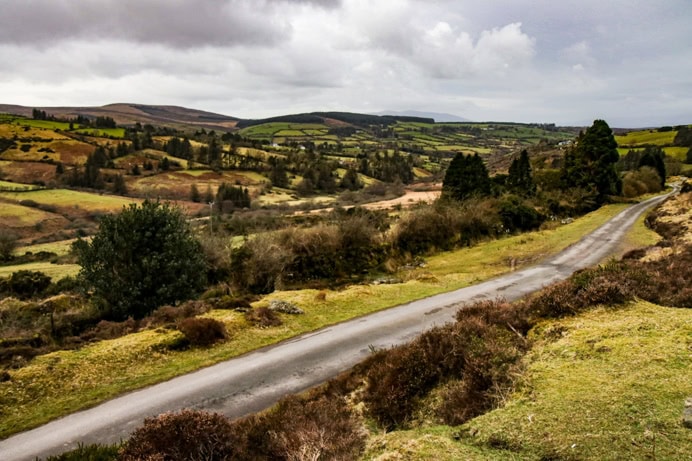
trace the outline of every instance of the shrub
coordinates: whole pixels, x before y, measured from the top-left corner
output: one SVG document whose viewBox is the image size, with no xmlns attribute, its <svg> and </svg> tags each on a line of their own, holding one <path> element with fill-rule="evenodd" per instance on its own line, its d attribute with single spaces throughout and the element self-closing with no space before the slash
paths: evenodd
<svg viewBox="0 0 692 461">
<path fill-rule="evenodd" d="M 636 171 L 627 173 L 623 179 L 623 188 L 622 192 L 624 197 L 634 197 L 648 193 L 658 192 L 662 190 L 661 180 L 659 175 L 654 168 L 648 166 L 644 166 Z"/>
<path fill-rule="evenodd" d="M 188 301 L 178 306 L 162 306 L 153 311 L 152 313 L 141 321 L 142 325 L 149 327 L 151 326 L 171 324 L 179 320 L 199 315 L 208 312 L 211 308 L 211 306 L 201 301 Z"/>
<path fill-rule="evenodd" d="M 233 435 L 239 450 L 233 460 L 260 460 L 264 459 L 294 461 L 310 459 L 317 460 L 350 460 L 358 458 L 364 447 L 365 434 L 359 420 L 345 400 L 340 397 L 322 395 L 318 397 L 309 396 L 305 397 L 291 396 L 283 399 L 273 408 L 265 413 L 248 417 L 233 423 Z"/>
<path fill-rule="evenodd" d="M 501 226 L 501 221 L 497 209 L 496 202 L 492 199 L 486 199 L 484 200 L 469 200 L 464 203 L 456 227 L 460 234 L 460 243 L 466 245 L 470 245 L 482 239 L 496 235 Z"/>
<path fill-rule="evenodd" d="M 406 252 L 412 255 L 423 254 L 434 248 L 441 249 L 448 249 L 452 248 L 457 238 L 459 217 L 458 211 L 450 206 L 440 204 L 436 206 L 417 209 L 404 216 L 397 225 L 393 239 L 393 244 L 399 251 Z"/>
<path fill-rule="evenodd" d="M 534 208 L 523 203 L 518 197 L 511 196 L 501 202 L 499 206 L 499 212 L 504 228 L 510 232 L 525 231 L 536 229 L 544 222 L 545 218 L 538 212 Z"/>
<path fill-rule="evenodd" d="M 130 318 L 121 322 L 115 322 L 103 320 L 96 324 L 96 326 L 82 334 L 81 338 L 85 340 L 104 340 L 117 338 L 137 331 L 137 322 Z"/>
<path fill-rule="evenodd" d="M 332 225 L 319 225 L 304 229 L 298 228 L 283 230 L 278 235 L 278 243 L 292 256 L 285 268 L 285 279 L 296 282 L 334 278 L 341 275 L 342 269 L 339 254 L 341 249 L 339 229 Z"/>
<path fill-rule="evenodd" d="M 20 270 L 13 273 L 11 275 L 7 280 L 5 284 L 8 291 L 22 299 L 30 298 L 41 294 L 47 289 L 51 282 L 51 278 L 39 271 Z"/>
<path fill-rule="evenodd" d="M 458 423 L 478 414 L 493 405 L 511 384 L 511 370 L 515 367 L 528 345 L 521 333 L 530 329 L 525 309 L 497 301 L 487 301 L 463 307 L 459 312 L 455 323 L 430 330 L 412 342 L 385 352 L 380 352 L 371 358 L 366 369 L 366 386 L 363 397 L 368 414 L 386 429 L 392 429 L 406 424 L 415 412 L 421 400 L 437 385 L 456 379 L 460 384 L 449 387 L 449 401 L 445 400 L 438 414 L 445 421 Z"/>
<path fill-rule="evenodd" d="M 279 244 L 275 235 L 269 234 L 260 234 L 245 242 L 241 248 L 235 250 L 232 255 L 232 270 L 231 279 L 235 289 L 239 291 L 247 291 L 257 294 L 269 293 L 283 286 L 283 274 L 292 257 L 289 251 Z"/>
<path fill-rule="evenodd" d="M 140 205 L 132 204 L 117 215 L 107 215 L 101 219 L 98 232 L 89 243 L 80 239 L 74 245 L 81 267 L 80 276 L 94 291 L 95 296 L 101 299 L 108 315 L 113 319 L 124 319 L 131 316 L 137 319 L 143 317 L 162 304 L 171 304 L 188 299 L 201 290 L 206 282 L 206 265 L 200 243 L 195 238 L 181 210 L 160 203 L 146 200 Z"/>
<path fill-rule="evenodd" d="M 177 327 L 184 335 L 191 345 L 196 346 L 209 346 L 219 341 L 223 341 L 227 336 L 226 328 L 223 323 L 215 319 L 199 317 L 185 318 L 177 323 Z"/>
<path fill-rule="evenodd" d="M 120 460 L 125 461 L 136 461 L 148 459 L 202 461 L 231 459 L 235 453 L 230 422 L 220 414 L 185 409 L 177 413 L 165 413 L 153 418 L 147 418 L 142 426 L 136 430 L 120 451 Z"/>
<path fill-rule="evenodd" d="M 5 229 L 0 229 L 0 261 L 10 261 L 13 257 L 13 253 L 17 245 L 18 237 L 15 233 L 9 230 Z"/>
<path fill-rule="evenodd" d="M 272 310 L 266 307 L 259 307 L 249 310 L 245 315 L 247 320 L 251 323 L 259 327 L 264 328 L 282 325 L 282 321 L 280 317 Z"/>
</svg>

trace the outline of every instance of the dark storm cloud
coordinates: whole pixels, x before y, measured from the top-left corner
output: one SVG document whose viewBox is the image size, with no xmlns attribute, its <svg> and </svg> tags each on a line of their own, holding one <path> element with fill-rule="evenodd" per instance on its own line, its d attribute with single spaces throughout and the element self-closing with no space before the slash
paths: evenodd
<svg viewBox="0 0 692 461">
<path fill-rule="evenodd" d="M 274 45 L 287 39 L 291 31 L 290 23 L 283 16 L 286 9 L 298 8 L 305 4 L 328 8 L 336 7 L 341 2 L 334 0 L 324 2 L 311 0 L 292 1 L 264 0 L 254 1 L 230 0 L 225 1 L 209 0 L 186 1 L 178 0 L 98 0 L 83 2 L 63 0 L 4 0 L 0 17 L 0 44 L 49 46 L 64 40 L 115 40 L 155 44 L 186 48 L 210 46 L 259 45 Z"/>
</svg>

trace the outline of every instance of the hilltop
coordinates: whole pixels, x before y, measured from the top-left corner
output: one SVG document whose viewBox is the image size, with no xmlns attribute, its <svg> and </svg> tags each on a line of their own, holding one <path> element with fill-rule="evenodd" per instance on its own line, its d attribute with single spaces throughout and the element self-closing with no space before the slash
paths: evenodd
<svg viewBox="0 0 692 461">
<path fill-rule="evenodd" d="M 126 103 L 115 103 L 97 107 L 30 107 L 18 105 L 0 104 L 0 113 L 6 113 L 28 117 L 32 115 L 33 109 L 38 109 L 46 112 L 58 118 L 74 118 L 81 116 L 89 118 L 104 117 L 111 117 L 119 125 L 133 125 L 137 123 L 157 125 L 175 126 L 190 125 L 196 127 L 203 127 L 214 129 L 228 130 L 234 127 L 239 119 L 235 117 L 194 109 L 176 106 L 164 105 L 150 105 Z"/>
</svg>

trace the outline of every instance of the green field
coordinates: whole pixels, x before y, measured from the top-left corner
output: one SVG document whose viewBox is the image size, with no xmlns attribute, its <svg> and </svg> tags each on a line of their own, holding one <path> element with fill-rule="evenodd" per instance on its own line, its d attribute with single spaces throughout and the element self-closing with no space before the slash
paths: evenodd
<svg viewBox="0 0 692 461">
<path fill-rule="evenodd" d="M 90 211 L 118 211 L 132 203 L 139 203 L 141 200 L 127 198 L 109 195 L 102 195 L 84 192 L 62 189 L 52 189 L 50 190 L 41 190 L 25 192 L 0 192 L 0 197 L 17 202 L 24 200 L 31 200 L 37 203 L 47 205 L 51 205 L 59 207 L 70 207 Z"/>
<path fill-rule="evenodd" d="M 641 131 L 632 131 L 623 136 L 624 135 L 615 136 L 616 141 L 620 147 L 633 147 L 645 145 L 652 145 L 663 146 L 672 144 L 677 131 L 660 132 L 653 130 L 643 130 Z"/>
<path fill-rule="evenodd" d="M 31 245 L 20 247 L 15 250 L 15 255 L 23 255 L 27 253 L 31 253 L 35 254 L 41 252 L 47 252 L 54 253 L 59 256 L 67 255 L 71 252 L 72 245 L 77 239 L 69 239 L 60 241 L 38 244 Z"/>
<path fill-rule="evenodd" d="M 29 184 L 17 183 L 8 181 L 0 180 L 0 190 L 7 191 L 26 191 L 38 189 L 41 187 L 39 186 Z"/>
<path fill-rule="evenodd" d="M 96 137 L 102 137 L 123 138 L 125 133 L 125 128 L 81 128 L 73 131 L 76 133 Z"/>
<path fill-rule="evenodd" d="M 54 281 L 56 281 L 67 276 L 76 276 L 80 269 L 80 266 L 73 264 L 53 264 L 49 262 L 36 262 L 24 264 L 16 265 L 0 266 L 0 277 L 8 277 L 14 272 L 21 270 L 35 271 L 39 271 L 44 273 Z"/>
<path fill-rule="evenodd" d="M 10 203 L 0 203 L 0 219 L 3 223 L 12 227 L 19 227 L 35 225 L 46 220 L 56 217 L 54 214 L 34 208 Z"/>
</svg>

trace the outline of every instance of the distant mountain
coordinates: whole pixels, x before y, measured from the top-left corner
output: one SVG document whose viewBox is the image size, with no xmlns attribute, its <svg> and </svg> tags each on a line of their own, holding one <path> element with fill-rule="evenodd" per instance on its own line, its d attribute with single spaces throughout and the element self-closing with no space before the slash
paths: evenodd
<svg viewBox="0 0 692 461">
<path fill-rule="evenodd" d="M 288 123 L 322 123 L 331 126 L 347 126 L 366 127 L 370 125 L 390 125 L 398 121 L 405 121 L 427 123 L 433 123 L 434 119 L 421 117 L 390 115 L 379 115 L 343 112 L 310 112 L 312 113 L 293 114 L 261 119 L 244 119 L 238 121 L 237 127 L 242 128 L 269 123 L 281 122 Z"/>
<path fill-rule="evenodd" d="M 433 118 L 437 123 L 446 122 L 470 122 L 471 120 L 455 115 L 446 113 L 429 112 L 412 110 L 400 111 L 395 111 L 390 110 L 386 111 L 382 111 L 375 114 L 378 115 L 404 116 L 427 118 Z"/>
<path fill-rule="evenodd" d="M 204 111 L 176 106 L 119 103 L 96 107 L 35 107 L 57 117 L 73 118 L 79 115 L 92 118 L 100 116 L 107 116 L 112 118 L 120 125 L 133 125 L 138 122 L 142 124 L 168 125 L 172 126 L 181 125 L 189 125 L 213 129 L 220 129 L 225 130 L 235 127 L 239 118 Z M 8 113 L 30 117 L 34 108 L 25 106 L 0 104 L 0 112 Z"/>
</svg>

